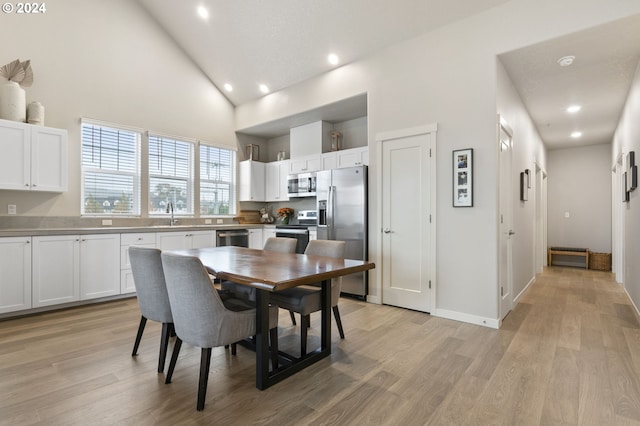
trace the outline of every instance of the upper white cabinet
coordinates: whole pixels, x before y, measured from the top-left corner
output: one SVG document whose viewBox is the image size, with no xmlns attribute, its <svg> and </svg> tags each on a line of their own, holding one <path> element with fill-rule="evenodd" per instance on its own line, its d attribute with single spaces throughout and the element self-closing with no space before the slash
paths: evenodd
<svg viewBox="0 0 640 426">
<path fill-rule="evenodd" d="M 317 154 L 309 156 L 293 158 L 293 156 L 290 160 L 290 174 L 304 173 L 316 171 L 321 170 L 321 154 Z"/>
<path fill-rule="evenodd" d="M 333 125 L 327 122 L 319 121 L 291 128 L 290 131 L 290 158 L 293 160 L 302 157 L 313 155 L 319 155 L 324 152 L 330 151 L 331 145 L 331 138 L 330 133 L 333 129 Z"/>
<path fill-rule="evenodd" d="M 32 305 L 31 298 L 31 237 L 13 237 L 9 238 L 0 238 L 0 271 L 2 275 L 0 279 L 0 313 L 29 309 Z"/>
<path fill-rule="evenodd" d="M 321 157 L 321 170 L 329 170 L 337 168 L 337 152 L 333 151 L 334 152 L 323 153 Z"/>
<path fill-rule="evenodd" d="M 369 152 L 368 147 L 361 147 L 359 148 L 355 148 L 339 151 L 337 151 L 337 164 L 336 168 L 341 168 L 365 165 L 369 165 Z"/>
<path fill-rule="evenodd" d="M 281 161 L 266 163 L 265 182 L 265 201 L 270 202 L 274 202 L 288 200 L 287 177 L 290 170 L 290 159 Z"/>
<path fill-rule="evenodd" d="M 265 163 L 249 160 L 245 161 L 239 162 L 239 188 L 238 201 L 265 201 Z"/>
<path fill-rule="evenodd" d="M 67 130 L 57 129 L 6 120 L 0 120 L 0 164 L 0 189 L 63 192 L 67 190 L 67 178 L 68 174 L 67 165 Z"/>
</svg>

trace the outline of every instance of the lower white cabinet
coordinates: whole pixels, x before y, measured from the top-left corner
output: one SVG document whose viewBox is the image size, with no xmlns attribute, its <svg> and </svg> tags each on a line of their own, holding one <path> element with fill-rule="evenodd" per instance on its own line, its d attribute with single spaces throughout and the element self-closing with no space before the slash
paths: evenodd
<svg viewBox="0 0 640 426">
<path fill-rule="evenodd" d="M 10 238 L 0 238 L 0 313 L 4 313 L 32 308 L 31 293 L 31 261 L 32 257 L 31 248 L 31 237 L 12 237 Z"/>
<path fill-rule="evenodd" d="M 263 230 L 261 229 L 249 229 L 249 248 L 260 249 L 264 248 L 263 234 Z"/>
<path fill-rule="evenodd" d="M 177 232 L 173 231 L 169 232 L 161 232 L 157 233 L 157 247 L 164 251 L 165 250 L 178 250 L 196 248 L 215 247 L 216 243 L 216 235 L 214 230 L 208 231 L 191 231 Z"/>
<path fill-rule="evenodd" d="M 49 236 L 33 237 L 32 288 L 32 307 L 38 307 L 66 303 L 74 301 L 116 295 L 120 293 L 120 234 L 94 234 L 81 236 L 75 235 Z"/>
<path fill-rule="evenodd" d="M 134 246 L 150 248 L 156 248 L 156 233 L 130 233 L 121 235 L 120 258 L 120 265 L 121 269 L 120 274 L 120 290 L 121 294 L 125 294 L 132 293 L 136 291 L 132 273 L 128 251 L 129 247 Z"/>
<path fill-rule="evenodd" d="M 276 235 L 276 230 L 274 225 L 269 225 L 271 226 L 264 226 L 262 231 L 263 235 L 263 247 L 269 237 L 275 237 Z"/>
</svg>

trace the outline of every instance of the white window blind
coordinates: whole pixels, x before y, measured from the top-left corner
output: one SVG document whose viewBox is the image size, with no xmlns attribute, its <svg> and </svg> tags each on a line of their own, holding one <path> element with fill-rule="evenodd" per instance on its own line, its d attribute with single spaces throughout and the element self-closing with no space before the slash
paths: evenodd
<svg viewBox="0 0 640 426">
<path fill-rule="evenodd" d="M 139 164 L 139 157 L 141 134 L 137 132 L 87 123 L 82 123 L 82 202 L 81 211 L 83 215 L 140 215 Z"/>
<path fill-rule="evenodd" d="M 149 134 L 149 214 L 166 213 L 169 202 L 173 203 L 175 214 L 193 214 L 193 181 L 194 143 Z"/>
<path fill-rule="evenodd" d="M 200 145 L 200 215 L 212 215 L 235 214 L 235 151 L 231 150 L 204 145 Z"/>
</svg>

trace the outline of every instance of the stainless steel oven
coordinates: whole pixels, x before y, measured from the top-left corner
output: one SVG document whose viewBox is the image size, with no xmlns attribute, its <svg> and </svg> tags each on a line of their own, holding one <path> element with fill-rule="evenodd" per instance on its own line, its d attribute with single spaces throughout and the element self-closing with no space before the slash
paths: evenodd
<svg viewBox="0 0 640 426">
<path fill-rule="evenodd" d="M 249 231 L 246 229 L 235 229 L 233 230 L 219 230 L 216 232 L 217 246 L 228 246 L 249 247 Z"/>
</svg>

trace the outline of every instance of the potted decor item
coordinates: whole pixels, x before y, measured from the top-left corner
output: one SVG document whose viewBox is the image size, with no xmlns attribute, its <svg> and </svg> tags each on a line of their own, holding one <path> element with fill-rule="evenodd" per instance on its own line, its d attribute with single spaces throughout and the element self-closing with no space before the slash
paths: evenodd
<svg viewBox="0 0 640 426">
<path fill-rule="evenodd" d="M 32 85 L 33 81 L 33 75 L 30 64 L 30 60 L 22 62 L 18 59 L 0 68 L 0 75 L 9 80 L 0 86 L 0 118 L 15 121 L 26 122 L 26 98 L 24 89 L 21 87 L 28 87 Z"/>
<path fill-rule="evenodd" d="M 277 210 L 277 214 L 281 219 L 282 217 L 282 224 L 289 224 L 290 220 L 294 213 L 294 209 L 287 207 L 282 207 Z"/>
</svg>

